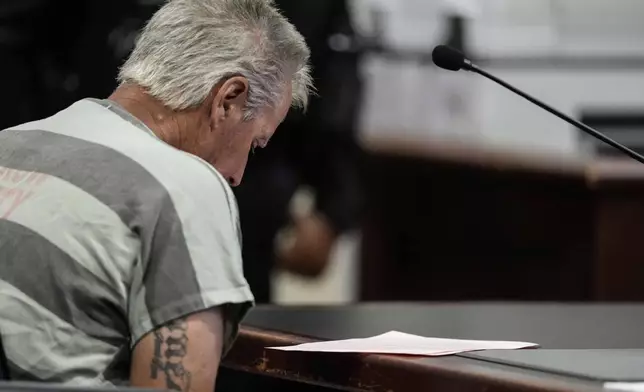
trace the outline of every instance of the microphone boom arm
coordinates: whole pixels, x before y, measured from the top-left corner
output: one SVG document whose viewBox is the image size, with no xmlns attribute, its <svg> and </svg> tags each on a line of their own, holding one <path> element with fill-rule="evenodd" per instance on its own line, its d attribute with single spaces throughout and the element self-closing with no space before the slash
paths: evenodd
<svg viewBox="0 0 644 392">
<path fill-rule="evenodd" d="M 583 131 L 590 135 L 615 148 L 641 163 L 644 163 L 644 157 L 633 150 L 623 145 L 582 123 L 558 111 L 544 103 L 522 91 L 473 64 L 465 58 L 462 69 L 477 73 L 493 81 L 543 109 Z"/>
</svg>

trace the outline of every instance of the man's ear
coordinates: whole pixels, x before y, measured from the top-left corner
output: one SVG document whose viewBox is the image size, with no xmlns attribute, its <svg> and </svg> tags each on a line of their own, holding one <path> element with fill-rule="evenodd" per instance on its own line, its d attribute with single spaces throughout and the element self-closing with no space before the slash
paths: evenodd
<svg viewBox="0 0 644 392">
<path fill-rule="evenodd" d="M 219 122 L 234 119 L 242 119 L 248 98 L 249 87 L 248 80 L 242 76 L 234 76 L 217 85 L 213 90 L 213 94 L 214 98 L 212 103 L 211 114 L 212 118 L 215 122 Z"/>
</svg>

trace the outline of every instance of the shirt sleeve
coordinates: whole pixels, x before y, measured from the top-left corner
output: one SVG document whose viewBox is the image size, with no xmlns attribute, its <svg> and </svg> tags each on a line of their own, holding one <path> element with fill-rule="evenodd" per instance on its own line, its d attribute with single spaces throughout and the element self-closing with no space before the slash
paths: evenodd
<svg viewBox="0 0 644 392">
<path fill-rule="evenodd" d="M 224 354 L 228 352 L 237 334 L 239 324 L 254 302 L 252 294 L 243 274 L 241 251 L 241 237 L 237 205 L 232 191 L 221 175 L 203 161 L 196 166 L 194 173 L 187 173 L 166 186 L 167 194 L 151 196 L 142 208 L 155 208 L 155 222 L 143 222 L 139 231 L 141 239 L 141 258 L 130 288 L 129 320 L 133 347 L 146 334 L 175 319 L 215 307 L 222 307 L 225 319 Z"/>
</svg>

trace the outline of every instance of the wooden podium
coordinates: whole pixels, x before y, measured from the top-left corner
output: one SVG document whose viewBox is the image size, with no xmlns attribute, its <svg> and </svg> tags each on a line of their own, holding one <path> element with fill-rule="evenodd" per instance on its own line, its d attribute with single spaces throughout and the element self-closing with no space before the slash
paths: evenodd
<svg viewBox="0 0 644 392">
<path fill-rule="evenodd" d="M 644 166 L 627 158 L 617 160 L 587 161 L 568 159 L 561 156 L 545 156 L 530 152 L 520 153 L 442 142 L 426 143 L 379 140 L 364 143 L 366 154 L 362 170 L 365 192 L 365 205 L 361 251 L 361 282 L 360 299 L 364 301 L 395 300 L 508 300 L 641 301 L 644 297 Z"/>
</svg>

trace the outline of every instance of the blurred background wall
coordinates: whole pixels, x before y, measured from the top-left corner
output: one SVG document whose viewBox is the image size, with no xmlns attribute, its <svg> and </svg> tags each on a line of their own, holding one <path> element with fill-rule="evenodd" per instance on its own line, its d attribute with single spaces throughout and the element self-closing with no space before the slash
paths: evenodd
<svg viewBox="0 0 644 392">
<path fill-rule="evenodd" d="M 476 75 L 439 71 L 425 58 L 435 44 L 444 42 L 449 30 L 450 16 L 459 15 L 464 19 L 464 41 L 467 54 L 489 71 L 578 119 L 599 119 L 599 127 L 619 139 L 641 146 L 644 132 L 620 132 L 627 128 L 644 128 L 644 1 L 634 0 L 352 0 L 353 22 L 364 37 L 374 38 L 388 48 L 388 53 L 372 53 L 365 56 L 362 66 L 367 91 L 360 123 L 360 136 L 366 140 L 392 136 L 414 140 L 445 138 L 480 145 L 491 145 L 514 151 L 537 150 L 557 154 L 587 155 L 598 153 L 596 144 L 567 124 L 494 84 Z M 281 272 L 274 277 L 278 302 L 342 302 L 356 299 L 359 269 L 357 265 L 359 232 L 339 241 L 331 266 L 321 278 L 312 281 Z"/>
<path fill-rule="evenodd" d="M 644 24 L 640 23 L 644 12 L 644 3 L 637 0 L 604 1 L 600 0 L 498 0 L 473 1 L 355 0 L 356 19 L 367 35 L 381 29 L 382 39 L 393 48 L 414 51 L 427 51 L 445 38 L 447 17 L 455 11 L 466 18 L 465 42 L 472 58 L 479 58 L 487 69 L 567 112 L 579 116 L 585 111 L 594 109 L 619 110 L 640 110 L 643 97 L 644 71 L 639 60 L 644 52 Z M 449 74 L 411 60 L 395 60 L 372 56 L 365 61 L 364 71 L 368 78 L 371 91 L 363 117 L 363 132 L 368 135 L 397 131 L 410 136 L 426 137 L 435 134 L 455 135 L 467 131 L 467 138 L 483 142 L 513 146 L 536 146 L 568 153 L 581 151 L 578 133 L 567 125 L 475 75 Z M 463 126 L 461 115 L 446 108 L 441 96 L 456 86 L 463 90 L 465 104 L 460 109 L 468 113 L 467 126 Z M 386 90 L 405 90 L 394 103 L 388 100 Z M 381 22 L 375 21 L 369 14 L 377 14 Z M 404 128 L 397 121 L 404 118 Z"/>
</svg>

